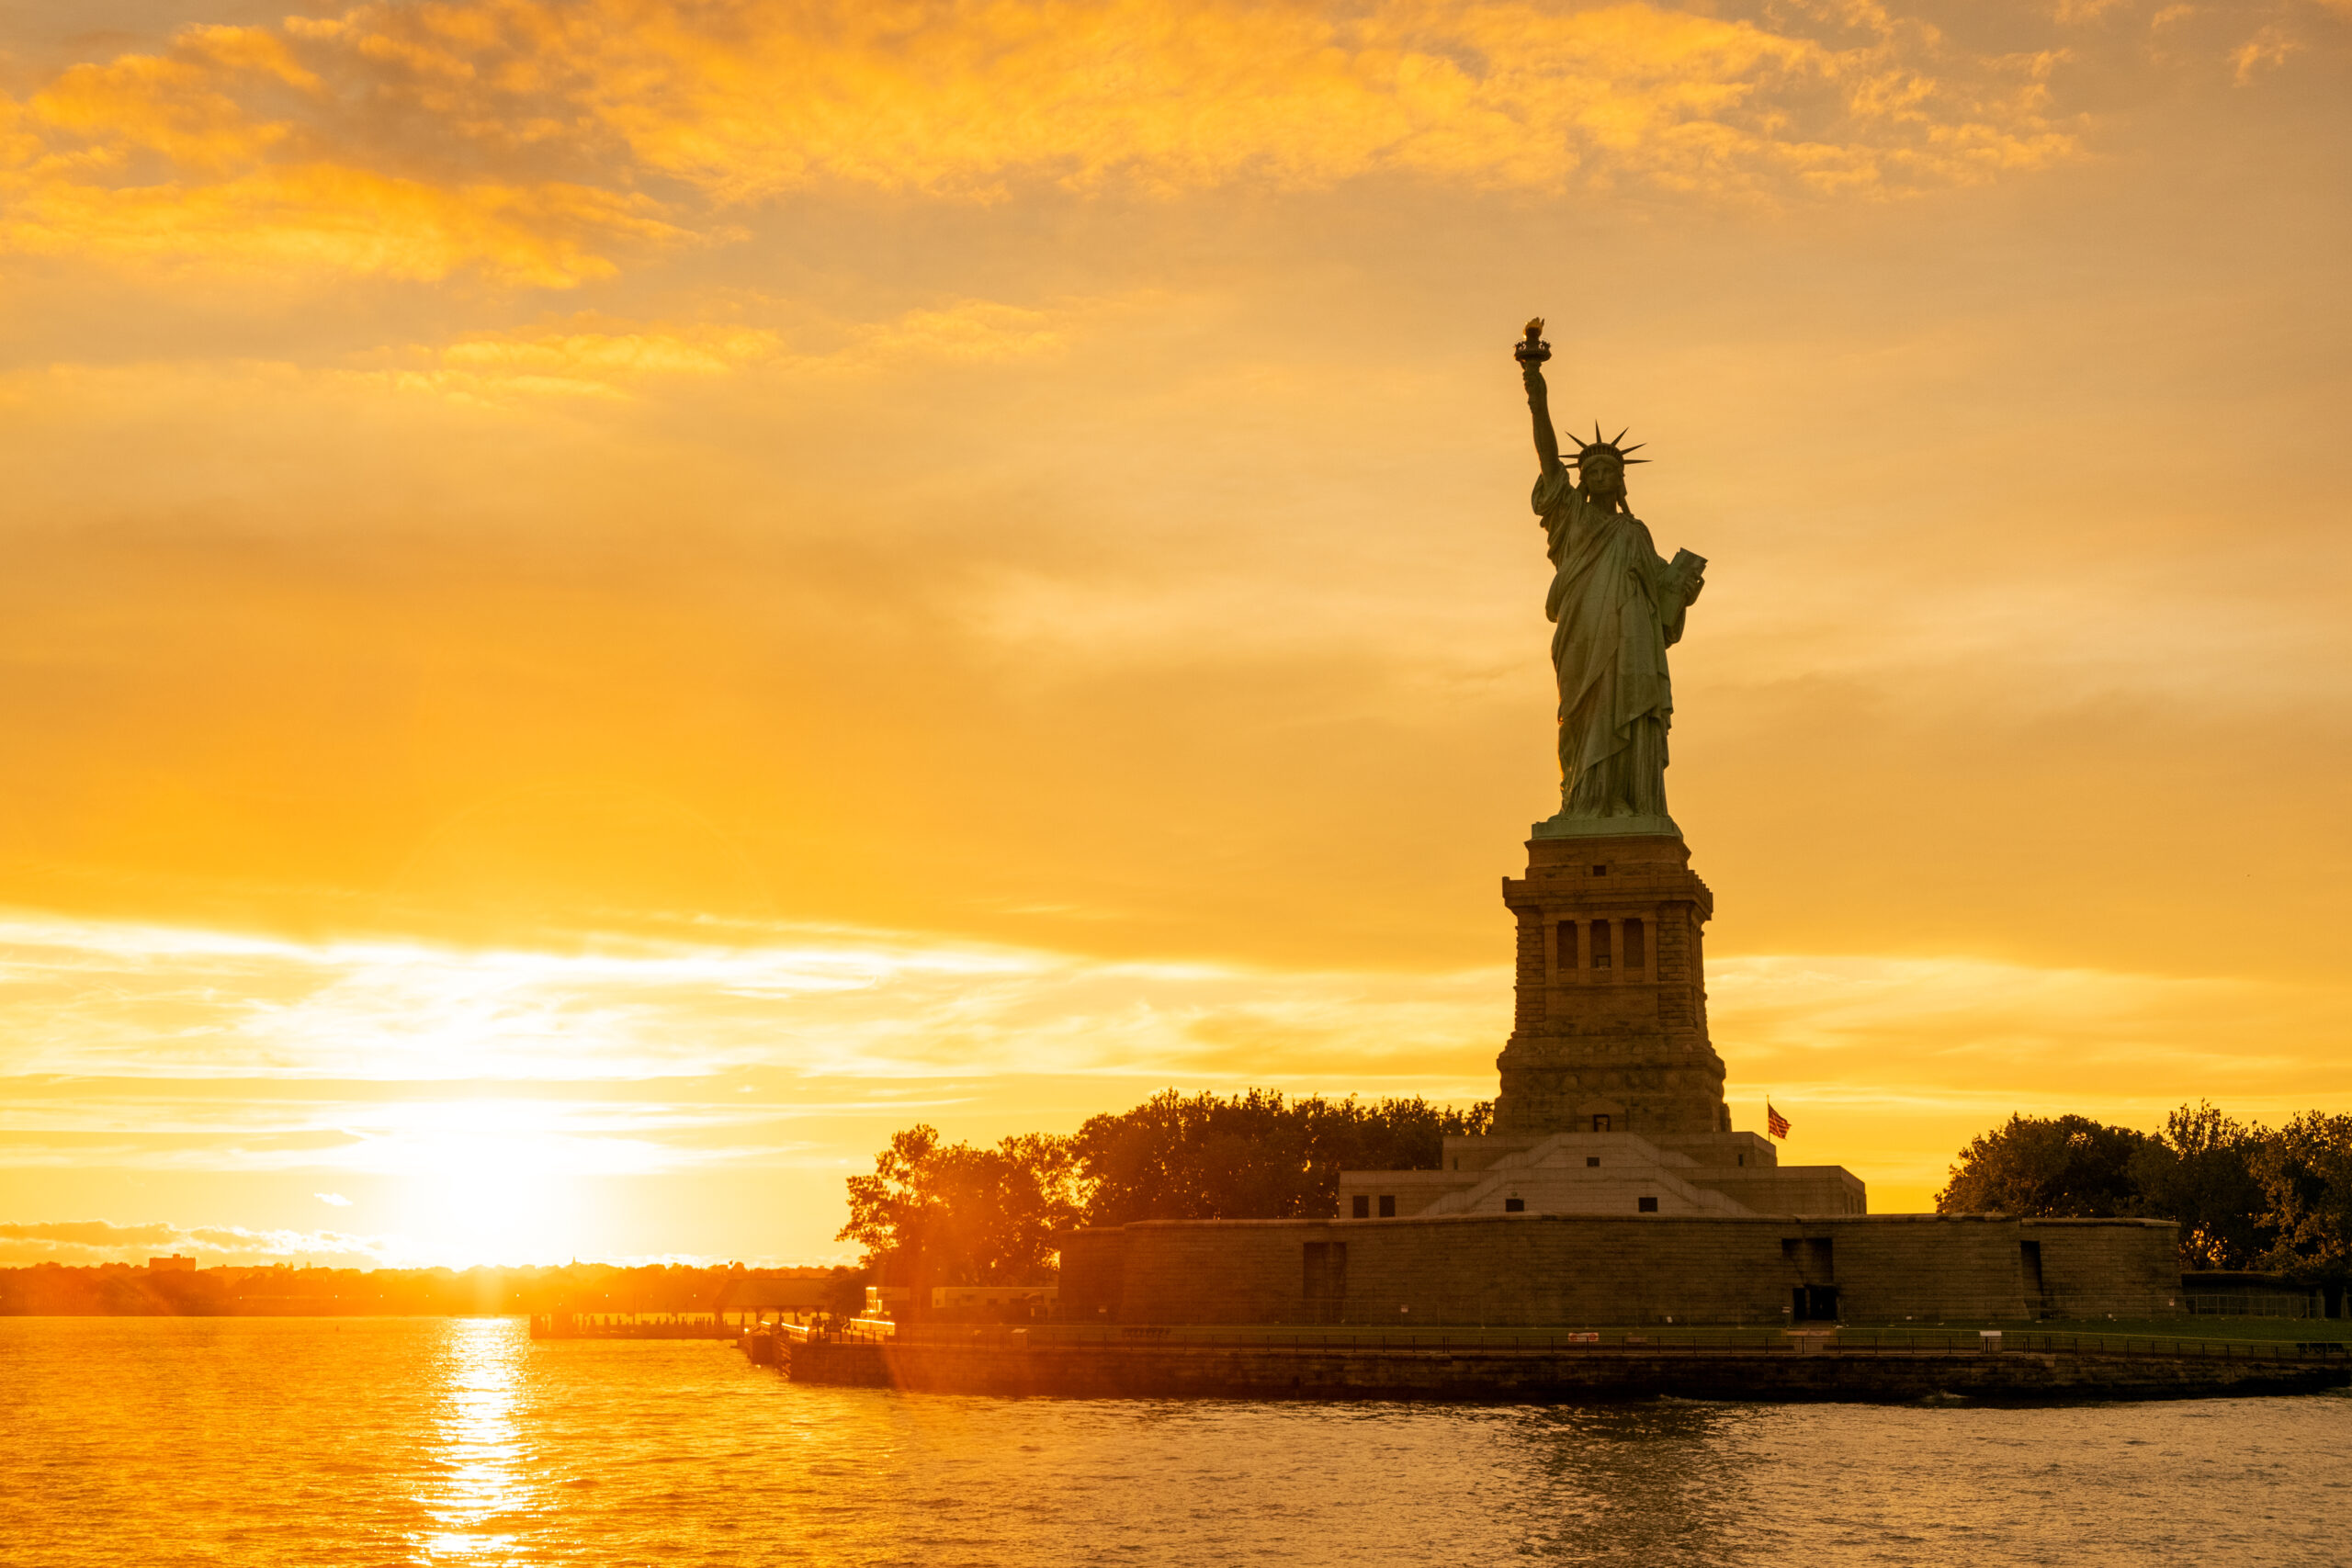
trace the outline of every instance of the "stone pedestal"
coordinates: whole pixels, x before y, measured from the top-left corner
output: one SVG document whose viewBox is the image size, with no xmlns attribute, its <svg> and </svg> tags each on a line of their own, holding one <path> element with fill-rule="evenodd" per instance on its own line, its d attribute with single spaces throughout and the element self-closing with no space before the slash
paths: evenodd
<svg viewBox="0 0 2352 1568">
<path fill-rule="evenodd" d="M 1731 1122 L 1723 1097 L 1724 1067 L 1707 1036 L 1701 929 L 1712 914 L 1712 895 L 1689 867 L 1689 850 L 1677 834 L 1539 836 L 1530 840 L 1527 875 L 1503 881 L 1503 898 L 1518 920 L 1515 1027 L 1497 1063 L 1501 1077 L 1493 1129 L 1498 1137 L 1540 1137 L 1560 1133 L 1631 1132 L 1651 1139 L 1729 1133 Z"/>
</svg>

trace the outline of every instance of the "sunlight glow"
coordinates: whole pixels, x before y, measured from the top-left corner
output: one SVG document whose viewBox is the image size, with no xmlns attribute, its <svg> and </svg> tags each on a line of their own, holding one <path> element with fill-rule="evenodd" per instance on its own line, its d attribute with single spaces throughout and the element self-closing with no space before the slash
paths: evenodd
<svg viewBox="0 0 2352 1568">
<path fill-rule="evenodd" d="M 402 1251 L 414 1259 L 455 1266 L 560 1261 L 580 1250 L 582 1211 L 576 1181 L 582 1155 L 610 1156 L 610 1150 L 518 1130 L 509 1136 L 494 1124 L 501 1108 L 464 1103 L 437 1108 L 430 1133 L 402 1146 L 403 1165 L 393 1184 L 390 1220 Z"/>
<path fill-rule="evenodd" d="M 204 1258 L 346 1257 L 457 1266 L 695 1250 L 623 1240 L 606 1201 L 616 1182 L 666 1182 L 724 1217 L 746 1214 L 793 1237 L 786 1257 L 831 1257 L 841 1173 L 864 1167 L 895 1126 L 967 1118 L 981 1134 L 1067 1128 L 1169 1083 L 1487 1099 L 1510 976 L 1498 967 L 1436 975 L 1108 963 L 1049 951 L 943 942 L 912 933 L 772 929 L 768 946 L 615 945 L 614 951 L 564 955 L 374 943 L 301 943 L 52 920 L 13 923 L 0 950 L 0 1027 L 36 1045 L 46 1077 L 21 1078 L 0 1126 L 0 1179 L 103 1157 L 130 1170 L 284 1178 L 311 1214 L 333 1207 L 340 1232 L 316 1232 L 298 1209 L 282 1230 L 17 1226 L 0 1234 L 0 1259 L 127 1258 L 184 1246 Z M 2013 1109 L 2064 1109 L 2088 1094 L 2148 1125 L 2227 1067 L 2241 1113 L 2281 1115 L 2316 1065 L 2279 1047 L 2218 1055 L 2210 1042 L 2256 1024 L 2275 1043 L 2322 1033 L 2345 998 L 2332 987 L 2034 967 L 1975 959 L 1716 954 L 1710 964 L 1713 1032 L 1731 1066 L 1734 1113 L 1752 1124 L 1763 1089 L 1804 1111 L 1804 1152 L 1861 1169 L 1881 1206 L 1919 1203 L 1955 1139 Z"/>
<path fill-rule="evenodd" d="M 430 1493 L 420 1500 L 435 1528 L 421 1543 L 428 1562 L 477 1564 L 508 1561 L 516 1544 L 520 1515 L 527 1506 L 533 1489 L 515 1418 L 529 1342 L 521 1325 L 507 1319 L 453 1319 L 447 1325 L 449 1338 L 443 1358 L 439 1436 L 447 1459 Z"/>
</svg>

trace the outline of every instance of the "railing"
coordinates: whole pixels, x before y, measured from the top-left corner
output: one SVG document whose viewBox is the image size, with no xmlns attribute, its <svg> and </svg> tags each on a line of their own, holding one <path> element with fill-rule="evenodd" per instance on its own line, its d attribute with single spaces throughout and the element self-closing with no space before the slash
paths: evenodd
<svg viewBox="0 0 2352 1568">
<path fill-rule="evenodd" d="M 2169 1336 L 2047 1333 L 2005 1325 L 1996 1337 L 1975 1330 L 1871 1329 L 1672 1331 L 1447 1329 L 1443 1330 L 1204 1328 L 1174 1325 L 1054 1325 L 1025 1329 L 910 1326 L 899 1331 L 898 1343 L 912 1347 L 1037 1349 L 1088 1347 L 1223 1349 L 1279 1348 L 1343 1352 L 1472 1354 L 1535 1353 L 1595 1357 L 1716 1355 L 1767 1357 L 1821 1355 L 1895 1359 L 2029 1353 L 2074 1356 L 2335 1364 L 2352 1363 L 2352 1342 L 2188 1338 Z"/>
<path fill-rule="evenodd" d="M 2195 1293 L 2184 1295 L 2183 1305 L 2191 1315 L 2245 1316 L 2285 1319 L 2315 1319 L 2324 1316 L 2324 1299 L 2318 1292 L 2283 1293 Z"/>
<path fill-rule="evenodd" d="M 536 1313 L 530 1315 L 529 1332 L 532 1338 L 660 1339 L 737 1337 L 739 1330 L 717 1313 L 687 1311 L 635 1312 L 601 1309 L 593 1311 Z"/>
</svg>

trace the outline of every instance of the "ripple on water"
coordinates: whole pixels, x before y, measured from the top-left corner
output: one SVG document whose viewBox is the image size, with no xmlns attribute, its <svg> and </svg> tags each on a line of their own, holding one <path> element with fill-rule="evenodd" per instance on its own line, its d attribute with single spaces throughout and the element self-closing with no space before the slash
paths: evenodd
<svg viewBox="0 0 2352 1568">
<path fill-rule="evenodd" d="M 2352 1397 L 2013 1410 L 1657 1402 L 1582 1408 L 1006 1400 L 793 1386 L 713 1342 L 533 1344 L 515 1320 L 0 1319 L 0 1376 L 11 1417 L 0 1433 L 0 1561 L 58 1568 L 139 1561 L 303 1568 L 324 1564 L 1001 1564 L 1031 1562 L 1321 1565 L 1411 1562 L 1662 1564 L 2089 1563 L 2159 1558 L 2206 1564 L 2340 1564 L 2352 1479 Z"/>
</svg>

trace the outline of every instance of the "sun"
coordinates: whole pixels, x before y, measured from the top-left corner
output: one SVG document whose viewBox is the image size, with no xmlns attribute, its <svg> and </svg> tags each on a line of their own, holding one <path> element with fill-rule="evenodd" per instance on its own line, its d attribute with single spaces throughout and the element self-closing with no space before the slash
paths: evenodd
<svg viewBox="0 0 2352 1568">
<path fill-rule="evenodd" d="M 560 1261 L 580 1250 L 585 1206 L 582 1201 L 578 1152 L 571 1140 L 522 1127 L 488 1125 L 499 1108 L 457 1103 L 435 1108 L 436 1122 L 407 1145 L 396 1189 L 395 1227 L 405 1251 L 421 1263 L 453 1267 Z"/>
</svg>

